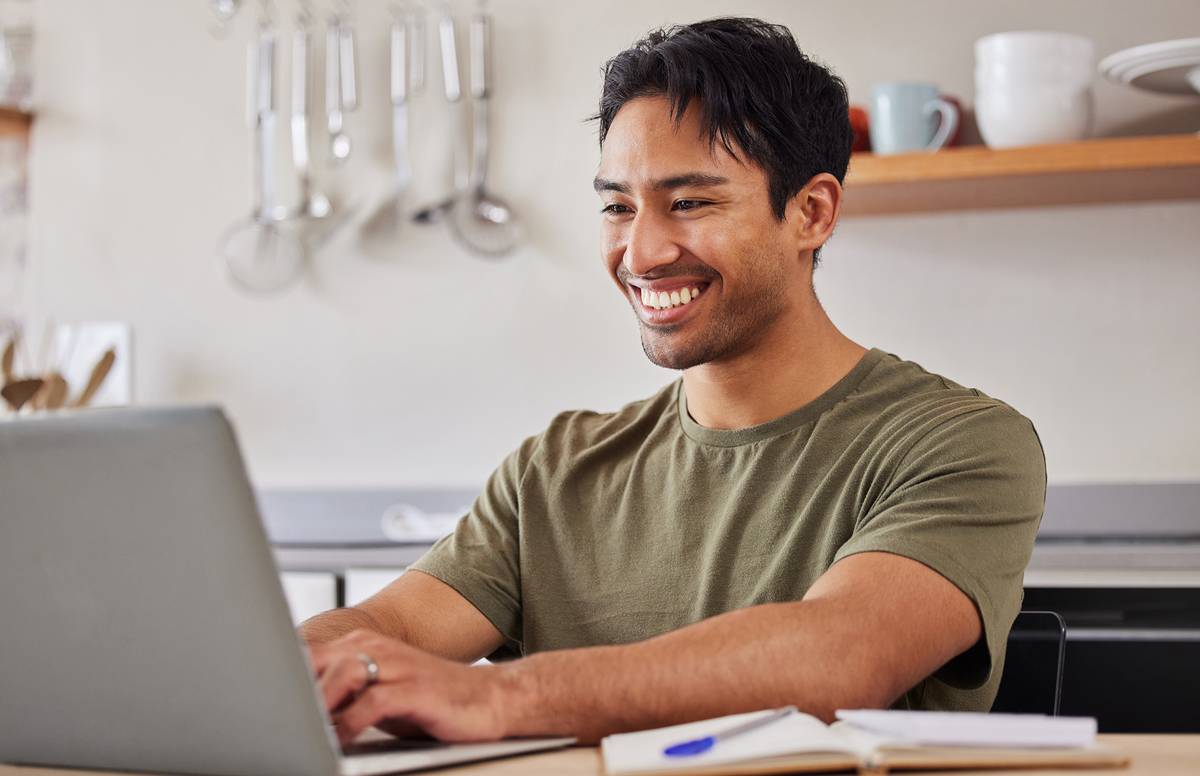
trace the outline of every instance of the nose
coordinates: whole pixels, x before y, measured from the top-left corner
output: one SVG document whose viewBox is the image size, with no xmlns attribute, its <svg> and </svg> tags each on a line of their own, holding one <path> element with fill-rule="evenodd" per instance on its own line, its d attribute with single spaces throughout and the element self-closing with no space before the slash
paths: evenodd
<svg viewBox="0 0 1200 776">
<path fill-rule="evenodd" d="M 665 219 L 657 218 L 654 213 L 643 210 L 636 214 L 628 228 L 624 250 L 623 262 L 630 273 L 640 276 L 648 274 L 656 268 L 677 261 L 681 254 L 681 249 L 672 225 Z"/>
</svg>

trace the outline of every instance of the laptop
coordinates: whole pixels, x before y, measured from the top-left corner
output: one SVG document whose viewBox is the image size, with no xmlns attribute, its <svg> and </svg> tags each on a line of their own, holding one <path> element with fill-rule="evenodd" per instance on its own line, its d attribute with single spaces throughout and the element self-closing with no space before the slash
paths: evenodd
<svg viewBox="0 0 1200 776">
<path fill-rule="evenodd" d="M 395 742 L 384 750 L 377 742 L 352 755 L 339 749 L 303 647 L 293 627 L 278 575 L 231 427 L 218 407 L 80 411 L 47 417 L 0 420 L 0 726 L 0 762 L 108 770 L 248 776 L 351 776 L 417 770 L 567 746 L 573 738 L 526 739 L 464 744 Z"/>
</svg>

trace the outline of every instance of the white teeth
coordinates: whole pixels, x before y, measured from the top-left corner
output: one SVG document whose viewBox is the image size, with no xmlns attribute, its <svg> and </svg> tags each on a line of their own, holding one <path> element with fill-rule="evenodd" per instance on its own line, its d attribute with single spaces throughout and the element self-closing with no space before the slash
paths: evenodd
<svg viewBox="0 0 1200 776">
<path fill-rule="evenodd" d="M 639 290 L 643 305 L 653 309 L 668 309 L 690 303 L 700 295 L 700 288 L 684 288 L 677 291 L 667 292 L 655 292 L 644 288 Z"/>
</svg>

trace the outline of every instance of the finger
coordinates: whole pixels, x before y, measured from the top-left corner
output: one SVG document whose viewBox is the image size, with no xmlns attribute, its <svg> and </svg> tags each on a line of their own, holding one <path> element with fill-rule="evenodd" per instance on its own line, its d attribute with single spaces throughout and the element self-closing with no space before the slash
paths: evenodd
<svg viewBox="0 0 1200 776">
<path fill-rule="evenodd" d="M 314 670 L 319 678 L 325 672 L 330 664 L 338 653 L 327 645 L 309 645 L 309 656 Z"/>
<path fill-rule="evenodd" d="M 343 654 L 338 655 L 328 663 L 320 678 L 321 691 L 327 708 L 333 711 L 343 707 L 367 687 L 367 670 L 365 664 L 355 656 Z"/>
<path fill-rule="evenodd" d="M 373 726 L 386 723 L 389 727 L 402 726 L 408 728 L 422 729 L 420 725 L 408 717 L 413 711 L 406 699 L 407 692 L 395 685 L 376 685 L 369 688 L 341 711 L 336 730 L 340 743 L 344 745 L 353 740 L 366 729 Z"/>
<path fill-rule="evenodd" d="M 362 653 L 374 656 L 384 653 L 390 646 L 386 638 L 367 630 L 356 630 L 332 642 L 310 646 L 310 654 L 314 669 L 319 677 L 333 663 L 346 654 L 353 656 Z"/>
<path fill-rule="evenodd" d="M 423 739 L 434 740 L 432 736 L 420 727 L 406 720 L 394 719 L 384 719 L 376 722 L 373 726 L 397 738 L 410 739 Z"/>
<path fill-rule="evenodd" d="M 375 632 L 363 629 L 357 629 L 346 634 L 334 641 L 330 642 L 331 646 L 340 646 L 344 647 L 357 646 L 361 646 L 366 643 L 382 641 L 386 641 L 386 638 Z"/>
</svg>

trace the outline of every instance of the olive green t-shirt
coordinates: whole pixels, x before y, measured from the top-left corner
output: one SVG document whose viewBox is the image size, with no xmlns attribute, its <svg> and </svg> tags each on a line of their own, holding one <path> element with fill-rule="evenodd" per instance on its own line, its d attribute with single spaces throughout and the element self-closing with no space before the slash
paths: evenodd
<svg viewBox="0 0 1200 776">
<path fill-rule="evenodd" d="M 1009 406 L 874 349 L 841 381 L 808 405 L 764 424 L 741 430 L 712 430 L 699 425 L 688 415 L 682 381 L 614 413 L 566 412 L 508 456 L 457 529 L 412 566 L 452 586 L 482 612 L 522 653 L 643 640 L 727 611 L 764 603 L 797 601 L 835 561 L 859 552 L 882 551 L 909 557 L 939 572 L 973 599 L 982 617 L 984 638 L 899 699 L 897 707 L 987 711 L 995 697 L 1009 628 L 1021 605 L 1023 576 L 1043 509 L 1046 479 L 1043 453 L 1032 424 Z"/>
</svg>

